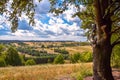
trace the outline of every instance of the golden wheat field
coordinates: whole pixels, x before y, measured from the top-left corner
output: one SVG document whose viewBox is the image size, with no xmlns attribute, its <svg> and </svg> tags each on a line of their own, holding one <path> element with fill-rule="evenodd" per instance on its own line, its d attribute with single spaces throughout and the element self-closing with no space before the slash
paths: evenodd
<svg viewBox="0 0 120 80">
<path fill-rule="evenodd" d="M 42 65 L 28 66 L 14 67 L 10 67 L 0 68 L 0 80 L 58 80 L 59 78 L 59 77 L 67 75 L 72 76 L 72 74 L 77 73 L 78 73 L 84 69 L 91 69 L 91 67 L 92 63 L 81 63 L 77 64 L 70 64 L 54 65 L 50 64 Z"/>
</svg>

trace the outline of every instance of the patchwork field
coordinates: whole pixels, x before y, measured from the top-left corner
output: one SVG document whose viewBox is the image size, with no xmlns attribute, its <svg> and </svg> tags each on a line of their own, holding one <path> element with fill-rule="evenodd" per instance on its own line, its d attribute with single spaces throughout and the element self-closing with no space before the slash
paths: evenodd
<svg viewBox="0 0 120 80">
<path fill-rule="evenodd" d="M 54 52 L 54 49 L 59 48 L 60 49 L 64 49 L 66 50 L 71 54 L 77 53 L 88 52 L 86 51 L 91 52 L 92 50 L 92 49 L 90 45 L 89 46 L 87 42 L 87 46 L 85 43 L 83 46 L 83 43 L 77 42 L 24 42 L 23 45 L 25 45 L 29 47 L 36 48 L 34 49 L 39 51 L 44 49 L 46 51 L 51 54 L 56 54 L 58 53 Z M 22 45 L 15 43 L 14 43 L 17 47 Z M 44 46 L 42 49 L 41 46 Z"/>
</svg>

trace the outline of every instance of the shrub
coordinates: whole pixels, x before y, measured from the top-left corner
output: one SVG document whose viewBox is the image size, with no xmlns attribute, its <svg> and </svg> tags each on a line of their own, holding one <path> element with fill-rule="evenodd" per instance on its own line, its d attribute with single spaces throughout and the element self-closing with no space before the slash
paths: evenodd
<svg viewBox="0 0 120 80">
<path fill-rule="evenodd" d="M 76 63 L 79 62 L 80 57 L 80 53 L 76 53 L 72 55 L 70 55 L 70 60 L 72 63 Z"/>
<path fill-rule="evenodd" d="M 58 54 L 54 60 L 54 63 L 57 64 L 63 64 L 64 62 L 64 58 L 62 54 Z"/>
<path fill-rule="evenodd" d="M 0 67 L 5 67 L 6 65 L 6 63 L 4 59 L 2 58 L 0 58 Z"/>
<path fill-rule="evenodd" d="M 32 59 L 30 59 L 26 61 L 25 64 L 26 65 L 35 65 L 37 63 Z"/>
<path fill-rule="evenodd" d="M 120 46 L 118 45 L 119 46 L 115 46 L 115 48 L 113 50 L 112 56 L 112 60 L 111 63 L 112 61 L 112 66 L 115 67 L 120 67 Z"/>
<path fill-rule="evenodd" d="M 81 62 L 92 62 L 93 58 L 92 53 L 90 52 L 83 52 L 82 54 L 81 52 L 80 58 L 79 58 Z"/>
<path fill-rule="evenodd" d="M 70 55 L 70 60 L 72 63 L 83 62 L 92 62 L 93 56 L 92 58 L 92 53 L 90 52 L 84 52 L 82 53 L 77 53 Z"/>
<path fill-rule="evenodd" d="M 25 65 L 25 55 L 20 55 L 20 57 L 22 65 Z"/>
</svg>

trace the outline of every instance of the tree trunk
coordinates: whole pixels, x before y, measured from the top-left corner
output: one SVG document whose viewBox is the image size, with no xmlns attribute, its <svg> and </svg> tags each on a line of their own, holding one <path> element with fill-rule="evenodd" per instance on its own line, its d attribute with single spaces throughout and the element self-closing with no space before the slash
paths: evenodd
<svg viewBox="0 0 120 80">
<path fill-rule="evenodd" d="M 112 53 L 111 38 L 111 33 L 110 35 L 111 29 L 111 22 L 110 19 L 103 21 L 107 24 L 103 25 L 102 23 L 103 27 L 102 25 L 101 28 L 97 28 L 97 33 L 98 31 L 97 36 L 98 36 L 97 39 L 96 44 L 94 44 L 93 49 L 93 68 L 94 76 L 94 80 L 114 80 L 113 75 L 112 77 L 112 72 L 110 62 L 111 55 Z M 99 27 L 98 25 L 97 27 Z"/>
<path fill-rule="evenodd" d="M 111 66 L 110 65 L 110 61 L 112 50 L 111 46 L 110 45 L 107 41 L 103 41 L 102 44 L 104 45 L 96 45 L 93 49 L 93 68 L 94 76 L 94 80 L 114 80 L 112 74 Z"/>
<path fill-rule="evenodd" d="M 96 27 L 97 31 L 96 29 L 96 35 L 97 39 L 95 40 L 95 44 L 93 44 L 93 79 L 96 80 L 114 80 L 113 75 L 112 77 L 112 72 L 110 64 L 110 60 L 112 52 L 111 39 L 111 30 L 112 24 L 110 16 L 108 16 L 104 18 L 105 12 L 108 6 L 109 6 L 108 4 L 108 0 L 94 0 L 95 13 L 96 17 L 95 19 Z"/>
<path fill-rule="evenodd" d="M 111 65 L 110 64 L 112 51 L 111 40 L 111 33 L 110 35 L 111 29 L 111 22 L 112 21 L 108 20 L 105 25 L 101 26 L 101 28 L 97 28 L 97 33 L 98 31 L 97 36 L 98 36 L 96 42 L 93 47 L 93 68 L 94 76 L 94 80 L 114 80 L 113 76 L 112 75 Z M 99 27 L 98 25 L 97 27 Z M 102 28 L 104 29 L 101 29 Z"/>
</svg>

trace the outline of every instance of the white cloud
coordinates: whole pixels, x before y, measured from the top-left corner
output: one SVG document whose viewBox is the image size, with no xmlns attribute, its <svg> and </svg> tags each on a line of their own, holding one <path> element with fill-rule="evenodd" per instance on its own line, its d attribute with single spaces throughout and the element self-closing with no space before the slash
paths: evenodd
<svg viewBox="0 0 120 80">
<path fill-rule="evenodd" d="M 50 4 L 49 4 L 48 0 L 44 0 L 40 3 L 37 2 L 37 0 L 34 0 L 34 3 L 38 5 L 36 8 L 35 19 L 35 23 L 36 23 L 34 27 L 32 27 L 32 30 L 24 30 L 18 29 L 15 33 L 11 33 L 9 32 L 10 35 L 8 35 L 0 36 L 0 39 L 7 39 L 24 40 L 74 40 L 79 41 L 86 40 L 86 38 L 79 35 L 84 33 L 83 32 L 83 30 L 82 32 L 78 24 L 80 24 L 80 21 L 78 17 L 72 18 L 72 14 L 76 11 L 75 10 L 74 6 L 70 6 L 70 8 L 66 11 L 62 14 L 64 15 L 56 16 L 52 15 L 54 14 L 48 13 L 49 7 Z M 28 25 L 29 21 L 28 17 L 23 13 L 22 17 L 18 19 L 20 19 L 20 21 L 25 20 Z M 41 20 L 43 19 L 44 20 L 45 22 L 44 24 Z M 45 21 L 45 20 L 47 19 L 46 18 L 49 18 L 48 21 Z M 2 27 L 4 26 L 0 26 L 0 29 L 4 28 Z M 64 20 L 64 19 L 68 21 L 66 23 Z M 10 27 L 10 25 L 6 25 L 9 27 Z M 27 27 L 23 25 L 22 27 Z"/>
<path fill-rule="evenodd" d="M 14 36 L 22 36 L 20 37 L 25 36 L 35 36 L 34 33 L 27 30 L 18 30 L 14 33 L 10 33 Z"/>
</svg>

